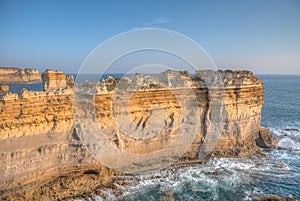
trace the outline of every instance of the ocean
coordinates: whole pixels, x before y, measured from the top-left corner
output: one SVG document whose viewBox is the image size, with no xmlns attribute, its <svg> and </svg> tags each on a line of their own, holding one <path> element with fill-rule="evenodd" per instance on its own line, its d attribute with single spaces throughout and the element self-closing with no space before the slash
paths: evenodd
<svg viewBox="0 0 300 201">
<path fill-rule="evenodd" d="M 145 200 L 149 201 L 154 200 L 232 200 L 250 200 L 254 196 L 259 196 L 267 194 L 274 194 L 282 196 L 291 195 L 300 201 L 300 90 L 300 75 L 256 75 L 264 82 L 265 92 L 265 101 L 262 112 L 262 127 L 269 127 L 274 135 L 280 139 L 277 149 L 263 150 L 267 156 L 263 157 L 210 159 L 207 164 L 188 165 L 177 168 L 172 168 L 165 170 L 155 171 L 133 176 L 121 177 L 118 179 L 127 179 L 128 185 L 118 185 L 117 190 L 103 189 L 104 198 L 96 195 L 95 200 L 123 200 L 128 201 Z M 35 84 L 10 85 L 11 92 L 17 92 L 24 88 L 31 90 L 42 90 L 42 83 Z"/>
</svg>

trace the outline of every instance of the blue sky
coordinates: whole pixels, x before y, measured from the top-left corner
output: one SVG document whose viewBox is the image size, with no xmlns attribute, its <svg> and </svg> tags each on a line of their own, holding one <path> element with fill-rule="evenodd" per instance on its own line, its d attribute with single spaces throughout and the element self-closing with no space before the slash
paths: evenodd
<svg viewBox="0 0 300 201">
<path fill-rule="evenodd" d="M 88 1 L 80 0 L 64 1 L 0 0 L 0 66 L 9 66 L 30 67 L 36 68 L 42 71 L 48 68 L 61 69 L 69 73 L 76 73 L 84 60 L 91 51 L 102 42 L 117 34 L 139 28 L 153 27 L 173 30 L 186 35 L 201 45 L 210 55 L 220 69 L 247 69 L 258 73 L 281 74 L 300 74 L 300 0 L 252 0 L 247 1 L 233 0 L 223 1 L 219 0 L 205 1 Z"/>
</svg>

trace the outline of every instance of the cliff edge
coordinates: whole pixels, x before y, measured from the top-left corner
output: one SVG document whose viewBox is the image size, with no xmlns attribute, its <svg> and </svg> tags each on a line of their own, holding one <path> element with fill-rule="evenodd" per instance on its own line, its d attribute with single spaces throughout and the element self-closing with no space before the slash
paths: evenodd
<svg viewBox="0 0 300 201">
<path fill-rule="evenodd" d="M 41 77 L 38 70 L 34 69 L 26 68 L 27 69 L 14 68 L 10 68 L 0 67 L 0 83 L 4 83 L 8 84 L 19 83 L 36 82 L 40 82 L 41 81 Z"/>
<path fill-rule="evenodd" d="M 109 187 L 110 183 L 115 176 L 122 173 L 107 167 L 94 159 L 87 148 L 94 145 L 84 146 L 80 139 L 83 126 L 78 126 L 78 122 L 74 121 L 74 115 L 80 115 L 82 119 L 90 117 L 89 108 L 94 108 L 94 119 L 105 134 L 109 143 L 115 146 L 117 150 L 134 154 L 144 154 L 158 151 L 174 141 L 178 132 L 178 126 L 183 121 L 189 123 L 190 119 L 197 118 L 196 133 L 190 145 L 177 163 L 193 163 L 204 162 L 199 156 L 208 133 L 213 129 L 212 124 L 222 122 L 218 137 L 211 146 L 207 157 L 241 157 L 260 153 L 255 141 L 260 132 L 261 111 L 264 99 L 262 82 L 249 71 L 197 71 L 193 77 L 187 72 L 168 71 L 152 76 L 137 74 L 130 77 L 118 78 L 109 77 L 96 83 L 74 84 L 73 77 L 62 72 L 48 70 L 43 73 L 44 91 L 38 92 L 23 90 L 17 94 L 5 93 L 0 100 L 0 191 L 2 199 L 13 200 L 60 200 L 100 191 L 103 186 Z M 117 119 L 121 120 L 121 124 L 135 131 L 146 131 L 151 126 L 162 126 L 159 133 L 155 137 L 140 139 L 130 136 L 120 130 L 120 124 L 116 124 Z M 79 90 L 79 95 L 93 97 L 92 105 L 88 104 L 81 110 L 74 110 L 74 106 L 85 105 L 86 101 L 74 101 L 73 90 Z M 179 101 L 184 100 L 190 101 L 191 89 L 196 98 L 196 111 L 189 112 Z M 153 124 L 157 118 L 157 114 L 163 111 L 167 120 Z M 126 124 L 124 117 L 125 112 L 132 120 L 132 124 Z M 129 110 L 123 111 L 124 100 L 129 100 Z M 216 100 L 223 100 L 215 109 Z M 186 114 L 187 118 L 182 119 L 181 114 Z M 139 168 L 142 164 L 136 164 L 135 168 Z M 106 152 L 107 157 L 114 153 Z M 137 85 L 141 86 L 139 90 L 135 89 Z M 188 131 L 184 135 L 191 135 Z"/>
</svg>

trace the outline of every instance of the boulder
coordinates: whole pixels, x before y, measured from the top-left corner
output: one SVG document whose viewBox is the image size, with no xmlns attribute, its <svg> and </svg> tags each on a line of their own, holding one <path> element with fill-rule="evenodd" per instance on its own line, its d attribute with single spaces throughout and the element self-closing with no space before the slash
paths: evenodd
<svg viewBox="0 0 300 201">
<path fill-rule="evenodd" d="M 260 128 L 260 130 L 257 138 L 256 139 L 256 143 L 259 147 L 264 148 L 275 148 L 279 140 L 273 136 L 269 129 L 270 128 Z"/>
</svg>

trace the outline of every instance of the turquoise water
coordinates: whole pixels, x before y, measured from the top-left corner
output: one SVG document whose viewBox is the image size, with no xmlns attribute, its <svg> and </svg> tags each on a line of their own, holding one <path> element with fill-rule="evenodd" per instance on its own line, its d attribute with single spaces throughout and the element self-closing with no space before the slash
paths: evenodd
<svg viewBox="0 0 300 201">
<path fill-rule="evenodd" d="M 251 200 L 251 197 L 267 194 L 275 194 L 283 196 L 288 195 L 292 195 L 300 201 L 300 91 L 300 76 L 284 75 L 257 75 L 263 81 L 265 89 L 265 102 L 262 112 L 262 126 L 269 127 L 274 134 L 280 138 L 278 149 L 268 150 L 264 150 L 268 157 L 256 157 L 237 159 L 212 159 L 206 164 L 193 165 L 185 166 L 138 175 L 118 178 L 121 180 L 126 178 L 128 185 L 117 185 L 117 190 L 104 189 L 103 194 L 106 195 L 106 199 L 99 196 L 94 199 L 98 200 L 158 200 L 164 197 L 168 196 L 172 197 L 176 200 Z M 42 86 L 39 82 L 38 84 L 16 85 L 10 85 L 11 91 L 17 92 L 23 88 L 34 90 L 42 90 Z"/>
</svg>

